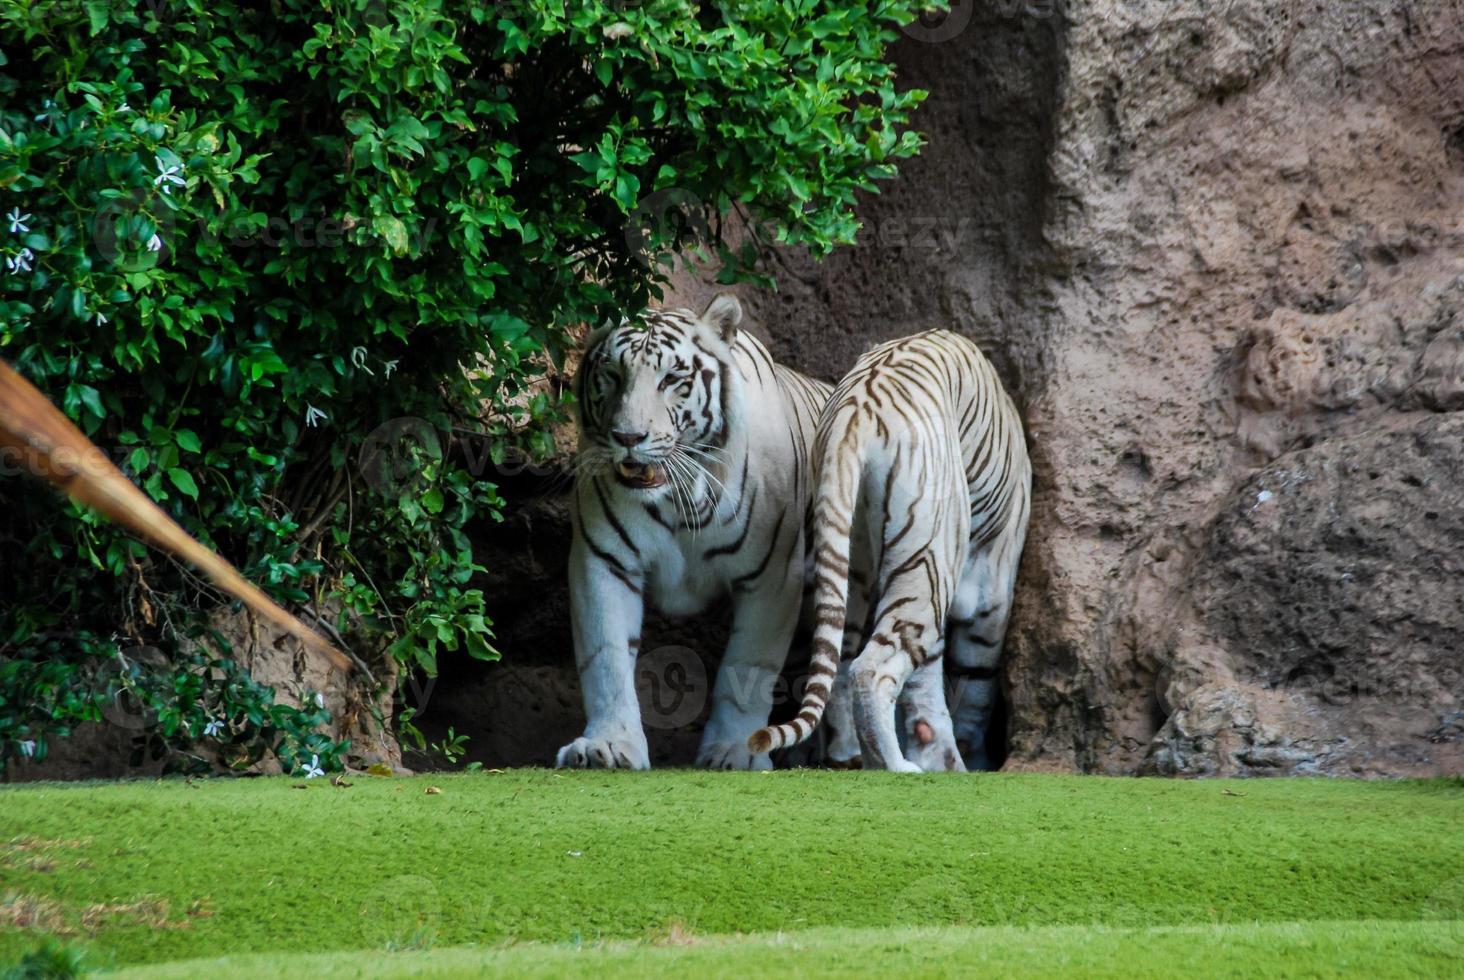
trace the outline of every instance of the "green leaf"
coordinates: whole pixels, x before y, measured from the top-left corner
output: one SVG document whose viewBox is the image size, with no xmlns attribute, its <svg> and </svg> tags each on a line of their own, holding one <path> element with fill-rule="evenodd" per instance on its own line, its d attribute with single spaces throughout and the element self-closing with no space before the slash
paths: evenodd
<svg viewBox="0 0 1464 980">
<path fill-rule="evenodd" d="M 192 430 L 184 429 L 179 429 L 174 432 L 175 441 L 179 447 L 187 451 L 194 452 L 202 452 L 202 445 L 200 439 Z"/>
<path fill-rule="evenodd" d="M 378 215 L 373 222 L 373 226 L 386 242 L 391 251 L 397 255 L 405 254 L 408 248 L 408 238 L 406 226 L 400 219 L 392 215 Z"/>
<path fill-rule="evenodd" d="M 175 467 L 168 470 L 168 476 L 173 485 L 181 492 L 191 498 L 198 499 L 198 488 L 191 474 L 182 468 Z"/>
<path fill-rule="evenodd" d="M 108 23 L 110 3 L 105 0 L 87 0 L 85 6 L 88 17 L 90 30 L 90 36 L 95 37 L 103 32 Z"/>
<path fill-rule="evenodd" d="M 97 418 L 105 418 L 106 414 L 99 393 L 96 388 L 88 385 L 77 385 L 76 387 L 82 404 Z"/>
<path fill-rule="evenodd" d="M 487 661 L 496 661 L 500 659 L 499 653 L 491 647 L 484 635 L 475 631 L 465 632 L 465 648 L 467 653 L 476 659 Z"/>
<path fill-rule="evenodd" d="M 435 488 L 431 488 L 424 493 L 421 500 L 422 507 L 429 513 L 435 515 L 440 514 L 444 506 L 444 498 L 441 490 Z"/>
</svg>

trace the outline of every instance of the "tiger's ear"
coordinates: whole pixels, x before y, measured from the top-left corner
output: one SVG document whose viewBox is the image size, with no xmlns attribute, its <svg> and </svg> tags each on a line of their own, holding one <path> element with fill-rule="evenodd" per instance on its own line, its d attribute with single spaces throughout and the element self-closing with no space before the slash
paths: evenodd
<svg viewBox="0 0 1464 980">
<path fill-rule="evenodd" d="M 598 327 L 593 329 L 586 337 L 584 345 L 584 349 L 588 351 L 594 347 L 597 343 L 617 325 L 613 318 L 607 317 L 603 323 Z"/>
<path fill-rule="evenodd" d="M 701 316 L 701 320 L 713 328 L 723 341 L 730 344 L 734 339 L 743 317 L 743 310 L 737 297 L 731 293 L 723 292 L 714 297 Z"/>
</svg>

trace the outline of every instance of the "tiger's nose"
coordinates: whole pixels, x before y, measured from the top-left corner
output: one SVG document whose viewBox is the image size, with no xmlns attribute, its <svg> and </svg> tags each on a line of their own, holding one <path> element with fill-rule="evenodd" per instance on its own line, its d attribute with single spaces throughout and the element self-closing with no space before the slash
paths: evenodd
<svg viewBox="0 0 1464 980">
<path fill-rule="evenodd" d="M 611 433 L 613 439 L 621 445 L 629 448 L 637 446 L 647 438 L 648 433 L 644 432 L 627 432 L 616 430 Z"/>
</svg>

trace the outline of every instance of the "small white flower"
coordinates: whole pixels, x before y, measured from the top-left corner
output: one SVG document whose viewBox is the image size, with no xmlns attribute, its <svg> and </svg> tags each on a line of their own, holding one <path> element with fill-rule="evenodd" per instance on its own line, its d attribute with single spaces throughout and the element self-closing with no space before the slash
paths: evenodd
<svg viewBox="0 0 1464 980">
<path fill-rule="evenodd" d="M 316 427 L 318 422 L 328 420 L 327 414 L 311 405 L 307 404 L 307 409 L 305 413 L 304 420 L 307 427 Z"/>
<path fill-rule="evenodd" d="M 313 700 L 317 708 L 323 709 L 325 705 L 324 695 L 318 692 L 313 695 Z"/>
<path fill-rule="evenodd" d="M 17 234 L 23 233 L 29 231 L 29 226 L 24 223 L 31 220 L 34 215 L 28 214 L 22 214 L 19 207 L 15 207 L 5 218 L 9 223 L 9 228 L 10 232 Z"/>
<path fill-rule="evenodd" d="M 11 273 L 31 271 L 31 260 L 34 259 L 34 253 L 28 248 L 23 248 L 16 256 L 7 258 L 7 268 Z"/>
<path fill-rule="evenodd" d="M 170 194 L 170 185 L 186 186 L 186 181 L 179 175 L 182 167 L 165 165 L 161 157 L 155 157 L 155 161 L 160 173 L 154 180 L 155 187 L 160 185 L 163 194 Z"/>
<path fill-rule="evenodd" d="M 52 100 L 46 99 L 43 104 L 43 111 L 34 117 L 34 121 L 39 122 L 43 122 L 53 114 L 49 111 L 55 106 Z"/>
<path fill-rule="evenodd" d="M 147 249 L 153 252 L 160 252 L 163 246 L 163 242 L 157 233 L 154 233 L 149 239 L 146 244 Z"/>
<path fill-rule="evenodd" d="M 394 371 L 398 368 L 399 361 L 394 359 L 386 362 L 384 366 L 384 373 L 386 378 L 389 379 Z"/>
<path fill-rule="evenodd" d="M 324 775 L 324 771 L 319 765 L 318 755 L 313 754 L 310 765 L 303 767 L 306 780 Z"/>
<path fill-rule="evenodd" d="M 119 113 L 127 113 L 132 111 L 130 107 L 125 100 L 119 107 L 117 111 Z"/>
<path fill-rule="evenodd" d="M 109 322 L 107 317 L 99 311 L 95 315 L 95 323 L 98 325 L 104 325 Z"/>
<path fill-rule="evenodd" d="M 33 740 L 27 740 L 19 742 L 19 748 L 22 755 L 28 758 L 34 756 L 36 749 L 36 742 Z"/>
<path fill-rule="evenodd" d="M 224 726 L 223 721 L 219 719 L 211 719 L 204 728 L 204 735 L 208 737 L 215 737 L 221 732 Z"/>
<path fill-rule="evenodd" d="M 1270 490 L 1263 490 L 1258 493 L 1256 498 L 1257 504 L 1263 504 L 1272 499 L 1274 495 Z"/>
<path fill-rule="evenodd" d="M 357 368 L 363 370 L 369 375 L 374 376 L 374 372 L 366 365 L 367 349 L 363 346 L 357 346 L 352 349 L 351 354 L 351 360 L 353 365 Z"/>
</svg>

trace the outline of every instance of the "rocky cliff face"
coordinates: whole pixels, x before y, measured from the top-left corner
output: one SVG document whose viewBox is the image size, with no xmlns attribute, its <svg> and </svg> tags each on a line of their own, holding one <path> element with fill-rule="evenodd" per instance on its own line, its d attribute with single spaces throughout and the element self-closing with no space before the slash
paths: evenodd
<svg viewBox="0 0 1464 980">
<path fill-rule="evenodd" d="M 1406 774 L 1464 770 L 1464 303 L 1464 3 L 1393 0 L 1099 0 L 1065 3 L 991 0 L 913 29 L 896 51 L 906 81 L 932 92 L 919 120 L 930 146 L 884 193 L 865 202 L 862 244 L 820 263 L 780 254 L 780 292 L 744 296 L 779 358 L 832 380 L 872 342 L 938 325 L 975 337 L 998 363 L 1024 411 L 1037 475 L 1032 524 L 1007 651 L 1009 767 L 1182 774 Z M 562 555 L 553 534 L 528 541 L 526 524 L 516 545 L 499 551 L 508 589 L 558 586 L 551 602 L 500 604 L 501 645 L 515 662 L 570 663 L 562 625 Z M 710 288 L 687 280 L 676 297 L 696 306 Z M 452 687 L 471 702 L 491 674 Z M 553 527 L 552 506 L 518 518 Z M 687 641 L 714 655 L 718 637 Z"/>
<path fill-rule="evenodd" d="M 1464 288 L 1464 6 L 1350 1 L 1344 3 L 1100 4 L 1071 11 L 1046 230 L 1052 310 L 1040 313 L 1042 376 L 1030 396 L 1028 422 L 1042 480 L 1020 619 L 1009 665 L 1014 765 L 1060 764 L 1098 771 L 1400 773 L 1460 770 L 1459 701 L 1464 692 L 1464 586 L 1459 556 L 1464 443 L 1458 439 Z"/>
</svg>

